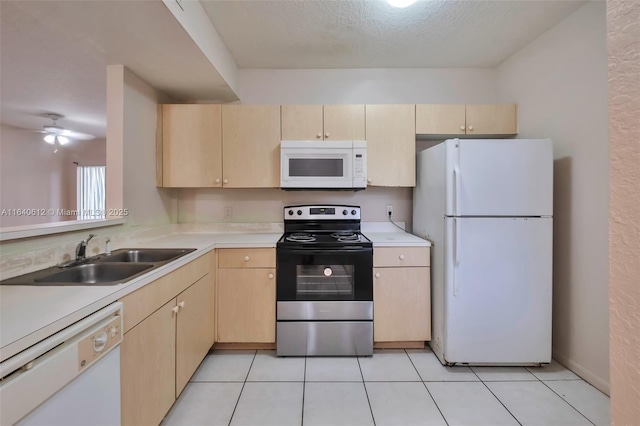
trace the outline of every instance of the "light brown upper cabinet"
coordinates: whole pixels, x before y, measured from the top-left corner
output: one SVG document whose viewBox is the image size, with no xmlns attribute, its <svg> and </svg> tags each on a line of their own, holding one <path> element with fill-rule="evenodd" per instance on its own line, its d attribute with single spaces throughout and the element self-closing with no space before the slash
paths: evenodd
<svg viewBox="0 0 640 426">
<path fill-rule="evenodd" d="M 157 154 L 159 158 L 157 162 L 157 186 L 164 187 L 222 187 L 222 150 L 221 105 L 210 105 L 166 104 L 161 106 L 161 131 L 158 136 Z"/>
<path fill-rule="evenodd" d="M 420 104 L 416 106 L 416 133 L 422 135 L 517 135 L 517 110 L 516 105 L 440 105 L 434 104 L 430 105 Z"/>
<path fill-rule="evenodd" d="M 281 138 L 280 125 L 280 106 L 274 106 L 222 105 L 222 137 L 223 169 L 223 186 L 229 188 L 239 188 L 280 187 L 280 151 L 279 147 Z"/>
<path fill-rule="evenodd" d="M 365 105 L 283 105 L 281 109 L 282 129 L 282 140 L 365 140 Z"/>
<path fill-rule="evenodd" d="M 404 187 L 415 187 L 415 142 L 416 138 L 415 105 L 366 105 L 366 116 L 367 166 L 368 185 L 373 186 Z"/>
</svg>

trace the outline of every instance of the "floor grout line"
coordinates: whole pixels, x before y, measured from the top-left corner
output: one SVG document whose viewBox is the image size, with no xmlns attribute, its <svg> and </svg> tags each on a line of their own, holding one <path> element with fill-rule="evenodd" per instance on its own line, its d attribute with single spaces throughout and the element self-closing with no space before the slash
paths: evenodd
<svg viewBox="0 0 640 426">
<path fill-rule="evenodd" d="M 439 412 L 446 425 L 449 426 L 449 424 L 442 411 L 435 400 L 435 399 L 428 388 L 425 381 L 423 379 L 422 383 Z M 422 377 L 419 372 L 413 361 L 406 350 L 405 348 L 405 354 L 406 354 L 419 377 L 422 379 Z"/>
<path fill-rule="evenodd" d="M 470 369 L 478 378 L 483 385 L 505 409 L 516 421 L 518 424 L 522 426 L 522 424 L 517 418 L 495 394 L 488 386 L 472 368 L 470 368 Z"/>
<path fill-rule="evenodd" d="M 591 421 L 588 417 L 575 407 L 568 401 L 559 394 L 545 383 L 543 382 L 545 381 L 541 381 L 542 384 L 549 389 L 560 398 L 568 405 L 571 407 L 588 421 L 595 426 L 595 423 Z"/>
<path fill-rule="evenodd" d="M 375 417 L 373 412 L 366 385 L 360 362 L 360 357 L 356 357 L 357 363 L 358 361 L 358 366 L 361 374 L 363 387 L 365 391 L 365 393 L 370 410 L 371 416 L 373 423 L 374 426 L 376 425 L 376 422 Z"/>
<path fill-rule="evenodd" d="M 237 400 L 230 418 L 228 426 L 230 426 L 236 411 L 245 386 L 252 367 L 255 360 L 257 356 L 257 349 L 254 353 L 254 355 L 247 373 Z"/>
</svg>

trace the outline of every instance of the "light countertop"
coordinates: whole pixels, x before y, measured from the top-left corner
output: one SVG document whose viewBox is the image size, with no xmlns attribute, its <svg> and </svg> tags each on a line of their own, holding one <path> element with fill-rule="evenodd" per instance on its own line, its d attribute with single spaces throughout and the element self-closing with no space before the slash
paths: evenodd
<svg viewBox="0 0 640 426">
<path fill-rule="evenodd" d="M 174 261 L 156 268 L 148 273 L 122 284 L 110 286 L 0 286 L 0 362 L 8 358 L 132 292 L 203 255 L 216 248 L 274 248 L 282 233 L 203 233 L 175 233 L 121 248 L 196 248 L 196 250 Z M 429 242 L 407 233 L 388 223 L 362 223 L 362 231 L 373 243 L 374 247 L 397 246 L 430 246 Z"/>
</svg>

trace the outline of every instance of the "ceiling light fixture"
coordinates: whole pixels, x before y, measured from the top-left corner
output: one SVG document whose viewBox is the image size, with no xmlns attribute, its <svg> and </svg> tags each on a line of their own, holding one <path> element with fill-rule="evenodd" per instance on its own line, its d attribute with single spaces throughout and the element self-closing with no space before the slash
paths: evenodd
<svg viewBox="0 0 640 426">
<path fill-rule="evenodd" d="M 53 145 L 55 142 L 55 135 L 51 134 L 48 134 L 44 136 L 44 141 L 49 144 Z"/>
<path fill-rule="evenodd" d="M 386 0 L 389 5 L 399 8 L 405 8 L 415 3 L 418 0 Z"/>
<path fill-rule="evenodd" d="M 44 140 L 47 144 L 59 146 L 65 145 L 70 142 L 69 138 L 66 137 L 61 135 L 58 135 L 51 133 L 44 135 Z M 53 152 L 57 152 L 57 149 Z"/>
</svg>

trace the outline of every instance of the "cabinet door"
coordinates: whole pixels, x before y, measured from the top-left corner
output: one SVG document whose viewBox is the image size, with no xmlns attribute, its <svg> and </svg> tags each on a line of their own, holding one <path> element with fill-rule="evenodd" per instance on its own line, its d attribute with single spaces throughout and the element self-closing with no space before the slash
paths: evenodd
<svg viewBox="0 0 640 426">
<path fill-rule="evenodd" d="M 430 286 L 430 267 L 408 267 L 406 268 L 374 268 L 374 342 L 425 341 L 431 339 Z"/>
<path fill-rule="evenodd" d="M 214 298 L 213 283 L 208 274 L 177 296 L 177 304 L 180 309 L 177 316 L 176 335 L 176 387 L 175 392 L 176 398 L 180 394 L 199 365 L 206 355 L 213 344 L 213 338 L 214 334 L 212 317 L 214 313 Z"/>
<path fill-rule="evenodd" d="M 311 140 L 322 139 L 323 135 L 323 112 L 322 105 L 283 105 L 281 108 L 282 134 L 282 140 Z"/>
<path fill-rule="evenodd" d="M 467 134 L 471 135 L 475 134 L 480 135 L 502 135 L 500 134 L 512 135 L 517 134 L 517 110 L 516 105 L 466 105 L 466 118 Z"/>
<path fill-rule="evenodd" d="M 454 135 L 465 134 L 466 125 L 465 118 L 465 105 L 439 105 L 435 104 L 431 105 L 421 104 L 423 105 L 416 105 L 416 133 L 428 135 Z"/>
<path fill-rule="evenodd" d="M 415 186 L 415 105 L 366 105 L 366 130 L 368 166 L 367 164 L 368 181 L 371 186 L 410 187 Z"/>
<path fill-rule="evenodd" d="M 162 105 L 162 187 L 220 187 L 222 178 L 221 105 Z"/>
<path fill-rule="evenodd" d="M 280 187 L 280 106 L 273 106 L 222 105 L 223 138 L 223 187 L 236 188 Z"/>
<path fill-rule="evenodd" d="M 250 343 L 275 343 L 275 320 L 276 300 L 275 269 L 269 268 L 258 268 L 254 269 L 218 269 L 218 342 L 235 343 L 241 342 Z"/>
<path fill-rule="evenodd" d="M 177 300 L 173 299 L 125 334 L 121 347 L 121 412 L 123 425 L 155 425 L 159 424 L 174 402 L 175 398 L 175 370 L 176 314 L 173 310 Z"/>
<path fill-rule="evenodd" d="M 365 140 L 365 109 L 364 105 L 325 105 L 323 110 L 324 112 L 324 140 Z"/>
</svg>

